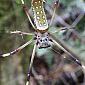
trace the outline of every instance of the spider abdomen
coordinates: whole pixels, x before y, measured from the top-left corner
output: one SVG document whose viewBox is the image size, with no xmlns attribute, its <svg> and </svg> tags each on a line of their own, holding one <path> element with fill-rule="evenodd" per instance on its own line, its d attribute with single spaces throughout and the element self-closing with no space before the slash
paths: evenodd
<svg viewBox="0 0 85 85">
<path fill-rule="evenodd" d="M 32 0 L 32 7 L 34 15 L 34 21 L 36 25 L 37 28 L 36 29 L 41 32 L 42 31 L 47 31 L 48 27 L 48 25 L 46 17 L 43 6 L 43 0 Z"/>
</svg>

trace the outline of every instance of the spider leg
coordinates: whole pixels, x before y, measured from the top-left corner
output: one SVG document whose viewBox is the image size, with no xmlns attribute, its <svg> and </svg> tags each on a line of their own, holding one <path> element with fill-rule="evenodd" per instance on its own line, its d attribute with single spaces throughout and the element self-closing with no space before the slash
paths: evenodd
<svg viewBox="0 0 85 85">
<path fill-rule="evenodd" d="M 55 31 L 56 32 L 51 32 L 51 34 L 53 34 L 57 32 L 64 31 L 62 30 L 67 30 L 74 29 L 75 26 L 76 28 L 76 26 L 83 17 L 84 16 L 84 12 L 79 13 L 81 14 L 75 19 L 76 20 L 72 23 L 73 24 L 66 27 L 60 27 L 60 29 Z"/>
<path fill-rule="evenodd" d="M 53 32 L 50 33 L 52 34 L 57 33 L 61 31 L 65 31 L 71 29 L 73 29 L 74 26 L 71 26 L 67 27 L 61 27 L 55 31 Z"/>
<path fill-rule="evenodd" d="M 23 45 L 12 51 L 8 53 L 0 55 L 1 57 L 5 57 L 15 54 L 24 48 L 31 43 L 33 39 L 31 39 L 31 40 L 27 42 Z"/>
<path fill-rule="evenodd" d="M 58 20 L 55 21 L 57 21 L 63 25 L 63 26 L 68 27 L 72 27 L 70 26 L 75 27 L 84 15 L 85 15 L 84 12 L 80 12 L 80 14 L 74 22 L 70 25 L 65 22 L 61 17 L 62 16 L 57 15 L 55 12 L 55 6 L 54 9 L 54 13 L 50 8 L 54 8 L 50 6 L 48 5 L 50 4 L 47 4 L 49 8 L 48 9 L 46 9 L 53 17 L 57 17 Z M 49 22 L 51 23 L 50 25 L 50 27 L 52 23 L 50 22 L 54 22 L 53 21 L 53 19 L 51 19 L 52 21 Z M 48 10 L 50 9 L 51 11 Z"/>
<path fill-rule="evenodd" d="M 21 0 L 21 1 L 23 8 L 23 9 L 25 12 L 33 28 L 35 29 L 35 28 L 34 24 L 33 24 L 31 19 L 29 15 L 28 9 L 29 8 L 25 5 L 24 0 Z"/>
<path fill-rule="evenodd" d="M 54 10 L 53 10 L 53 14 L 49 26 L 51 26 L 56 12 L 57 7 L 59 6 L 59 0 L 56 1 L 54 5 Z M 57 7 L 56 7 L 57 6 Z"/>
<path fill-rule="evenodd" d="M 46 9 L 51 16 L 55 17 L 56 24 L 58 22 L 62 24 L 62 25 L 66 27 L 70 25 L 69 24 L 65 22 L 63 18 L 55 13 L 54 15 L 56 16 L 53 16 L 53 7 L 46 3 L 47 4 L 46 7 L 47 5 Z M 58 0 L 58 1 L 59 1 L 60 0 Z M 54 8 L 55 8 L 55 7 L 54 6 Z M 56 17 L 57 17 L 57 18 L 56 19 Z M 53 23 L 52 22 L 52 24 L 53 24 Z"/>
<path fill-rule="evenodd" d="M 27 80 L 26 85 L 30 85 L 30 79 L 32 67 L 35 54 L 36 50 L 36 45 L 35 43 L 33 50 L 30 63 L 28 72 L 27 76 Z"/>
<path fill-rule="evenodd" d="M 33 33 L 29 33 L 20 31 L 15 30 L 17 31 L 10 31 L 10 34 L 14 34 L 25 35 L 35 35 Z"/>
<path fill-rule="evenodd" d="M 51 38 L 52 42 L 65 52 L 66 54 L 70 56 L 70 58 L 80 66 L 84 68 L 85 70 L 85 65 L 82 63 L 81 62 L 78 58 L 77 60 L 77 56 L 71 51 L 70 51 L 64 43 L 62 40 L 62 42 L 58 39 L 57 39 L 53 36 L 51 34 Z"/>
<path fill-rule="evenodd" d="M 23 35 L 35 35 L 33 33 L 29 33 L 20 31 L 15 30 L 17 31 L 10 31 L 10 34 L 16 34 L 21 35 L 21 36 L 23 40 Z"/>
</svg>

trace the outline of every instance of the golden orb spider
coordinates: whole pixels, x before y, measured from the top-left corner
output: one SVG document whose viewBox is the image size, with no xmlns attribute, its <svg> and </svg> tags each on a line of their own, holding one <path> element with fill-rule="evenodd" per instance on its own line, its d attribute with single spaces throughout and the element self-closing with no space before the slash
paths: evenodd
<svg viewBox="0 0 85 85">
<path fill-rule="evenodd" d="M 58 40 L 53 37 L 51 32 L 50 34 L 48 31 L 49 29 L 47 28 L 49 28 L 45 13 L 44 11 L 43 2 L 46 2 L 43 0 L 32 0 L 32 1 L 31 5 L 32 3 L 32 8 L 34 16 L 34 21 L 35 25 L 33 24 L 29 15 L 27 6 L 25 4 L 23 0 L 21 0 L 22 5 L 25 12 L 31 24 L 35 31 L 34 36 L 34 38 L 27 42 L 23 45 L 16 49 L 8 53 L 0 55 L 3 57 L 9 56 L 14 54 L 21 50 L 28 45 L 33 42 L 33 40 L 35 41 L 33 50 L 31 59 L 29 67 L 29 70 L 27 76 L 27 80 L 26 85 L 29 85 L 30 75 L 30 71 L 31 73 L 34 58 L 35 54 L 36 47 L 41 48 L 39 49 L 44 48 L 46 48 L 51 46 L 50 42 L 51 44 L 51 42 L 55 44 L 66 53 L 71 56 L 74 61 L 79 65 L 83 67 L 85 66 L 81 64 L 80 60 L 76 59 L 74 54 L 70 52 L 70 50 L 65 48 L 63 44 Z M 23 34 L 27 35 L 30 35 L 30 33 L 27 33 L 19 31 L 15 31 L 10 33 L 16 33 L 21 34 L 25 35 Z M 55 12 L 56 8 L 56 5 L 54 8 L 54 11 L 50 24 L 51 25 Z M 59 0 L 54 4 L 57 5 L 59 4 Z"/>
</svg>

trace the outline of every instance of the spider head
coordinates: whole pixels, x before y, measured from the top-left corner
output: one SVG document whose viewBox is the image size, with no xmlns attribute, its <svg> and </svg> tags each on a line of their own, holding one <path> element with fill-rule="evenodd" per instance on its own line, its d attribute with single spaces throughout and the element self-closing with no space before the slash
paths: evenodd
<svg viewBox="0 0 85 85">
<path fill-rule="evenodd" d="M 51 39 L 49 38 L 49 34 L 47 32 L 43 33 L 37 32 L 36 34 L 35 32 L 35 37 L 36 43 L 39 49 L 40 48 L 45 48 L 50 47 L 50 43 Z"/>
</svg>

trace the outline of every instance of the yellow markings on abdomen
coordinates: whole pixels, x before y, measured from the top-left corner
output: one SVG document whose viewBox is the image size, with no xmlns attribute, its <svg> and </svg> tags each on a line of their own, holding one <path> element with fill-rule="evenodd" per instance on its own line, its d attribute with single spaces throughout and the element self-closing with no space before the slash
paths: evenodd
<svg viewBox="0 0 85 85">
<path fill-rule="evenodd" d="M 34 14 L 34 21 L 38 30 L 47 30 L 48 29 L 48 25 L 46 17 L 43 6 L 43 0 L 32 0 L 32 6 Z"/>
</svg>

